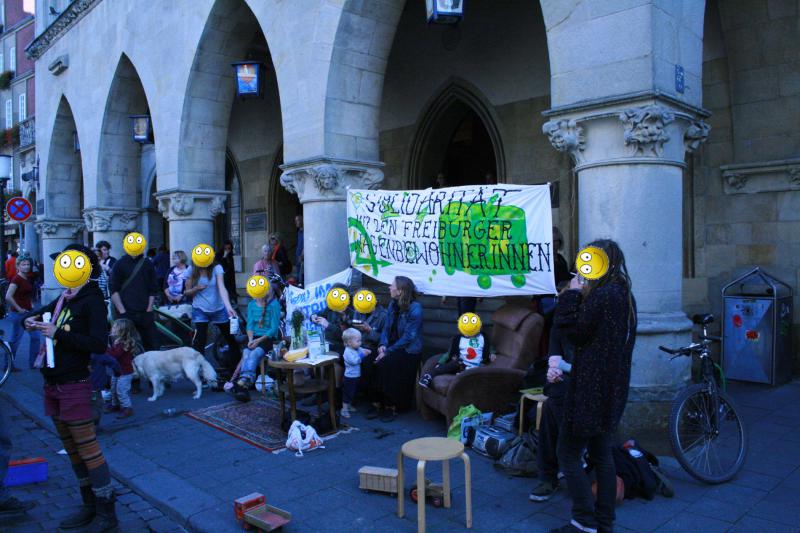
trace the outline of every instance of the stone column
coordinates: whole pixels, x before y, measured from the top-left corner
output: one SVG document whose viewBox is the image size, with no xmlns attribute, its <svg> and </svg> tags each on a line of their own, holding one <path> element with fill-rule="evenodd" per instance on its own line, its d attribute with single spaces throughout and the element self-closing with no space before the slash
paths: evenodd
<svg viewBox="0 0 800 533">
<path fill-rule="evenodd" d="M 43 303 L 47 303 L 59 294 L 62 288 L 55 280 L 53 273 L 54 260 L 50 258 L 50 254 L 62 251 L 66 245 L 82 241 L 82 233 L 85 228 L 84 221 L 77 219 L 45 219 L 39 221 L 34 225 L 41 238 L 43 255 L 42 260 L 45 270 L 45 279 L 42 297 Z"/>
<path fill-rule="evenodd" d="M 689 360 L 684 358 L 672 361 L 657 349 L 659 345 L 678 346 L 690 341 L 691 323 L 682 310 L 682 189 L 685 152 L 695 150 L 708 137 L 709 127 L 697 116 L 707 116 L 705 112 L 680 103 L 651 97 L 599 105 L 590 109 L 577 107 L 547 113 L 553 118 L 542 127 L 554 148 L 572 155 L 578 177 L 579 247 L 597 238 L 610 238 L 618 242 L 624 252 L 638 306 L 638 335 L 633 358 L 630 399 L 625 418 L 628 428 L 642 422 L 650 428 L 665 426 L 669 405 L 676 391 L 689 377 Z"/>
<path fill-rule="evenodd" d="M 39 237 L 35 227 L 36 222 L 33 217 L 24 223 L 24 241 L 23 248 L 31 257 L 34 261 L 38 261 L 40 259 L 39 254 Z"/>
<path fill-rule="evenodd" d="M 102 240 L 109 242 L 112 246 L 113 255 L 118 258 L 124 253 L 122 247 L 124 236 L 131 231 L 141 232 L 140 215 L 140 210 L 135 208 L 90 207 L 83 210 L 84 222 L 88 231 L 93 233 L 92 243 L 96 243 Z"/>
<path fill-rule="evenodd" d="M 163 191 L 156 193 L 159 211 L 169 221 L 169 248 L 171 252 L 182 250 L 189 256 L 193 247 L 200 243 L 210 244 L 214 248 L 214 218 L 225 211 L 225 200 L 230 193 L 226 191 L 181 189 L 179 190 Z"/>
<path fill-rule="evenodd" d="M 345 193 L 348 188 L 362 189 L 377 188 L 383 179 L 383 163 L 345 160 L 320 157 L 282 165 L 281 183 L 290 193 L 297 194 L 303 206 L 304 236 L 304 273 L 306 283 L 311 283 L 347 268 L 350 264 L 347 235 Z"/>
</svg>

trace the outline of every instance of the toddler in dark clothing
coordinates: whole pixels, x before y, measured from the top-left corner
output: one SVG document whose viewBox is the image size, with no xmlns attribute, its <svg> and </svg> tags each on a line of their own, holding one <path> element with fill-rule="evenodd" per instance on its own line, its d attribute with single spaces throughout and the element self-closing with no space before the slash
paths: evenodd
<svg viewBox="0 0 800 533">
<path fill-rule="evenodd" d="M 448 353 L 443 355 L 438 363 L 432 370 L 421 377 L 419 384 L 424 387 L 429 387 L 436 376 L 444 374 L 456 374 L 462 371 L 480 366 L 494 360 L 494 354 L 490 355 L 490 348 L 481 332 L 482 322 L 477 314 L 468 312 L 461 315 L 458 320 L 458 329 L 461 334 L 453 337 Z"/>
<path fill-rule="evenodd" d="M 95 426 L 99 426 L 100 421 L 104 408 L 103 391 L 109 388 L 109 382 L 108 369 L 112 370 L 113 375 L 117 375 L 121 374 L 122 370 L 118 361 L 109 355 L 105 354 L 92 354 L 91 359 L 91 374 L 90 378 L 92 386 L 92 416 Z"/>
</svg>

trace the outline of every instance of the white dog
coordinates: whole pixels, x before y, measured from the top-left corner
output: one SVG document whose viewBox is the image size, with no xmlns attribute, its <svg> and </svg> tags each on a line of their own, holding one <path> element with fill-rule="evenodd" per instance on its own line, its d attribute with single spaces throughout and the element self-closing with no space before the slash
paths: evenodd
<svg viewBox="0 0 800 533">
<path fill-rule="evenodd" d="M 165 380 L 176 380 L 183 376 L 193 382 L 196 387 L 196 391 L 193 395 L 193 399 L 200 399 L 202 392 L 202 380 L 205 379 L 212 387 L 217 385 L 217 376 L 215 370 L 200 353 L 190 347 L 182 347 L 164 351 L 150 351 L 142 353 L 134 359 L 134 368 L 140 379 L 147 379 L 151 382 L 153 389 L 153 395 L 149 397 L 147 401 L 154 401 L 163 394 Z"/>
</svg>

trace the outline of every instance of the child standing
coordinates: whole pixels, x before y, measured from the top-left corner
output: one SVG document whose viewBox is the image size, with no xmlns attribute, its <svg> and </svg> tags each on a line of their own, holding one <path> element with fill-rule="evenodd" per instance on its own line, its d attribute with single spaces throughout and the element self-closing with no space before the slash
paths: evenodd
<svg viewBox="0 0 800 533">
<path fill-rule="evenodd" d="M 109 383 L 108 376 L 108 370 L 111 369 L 114 375 L 120 375 L 122 371 L 121 367 L 116 359 L 105 353 L 103 354 L 91 354 L 91 371 L 90 378 L 92 385 L 92 416 L 95 426 L 99 427 L 101 416 L 103 412 L 105 403 L 103 399 L 103 391 L 108 388 Z"/>
<path fill-rule="evenodd" d="M 120 411 L 116 418 L 121 419 L 133 416 L 132 404 L 130 397 L 131 384 L 133 377 L 133 356 L 136 343 L 135 339 L 136 331 L 134 323 L 127 319 L 118 319 L 112 324 L 111 334 L 113 338 L 113 344 L 106 352 L 120 364 L 121 372 L 119 376 L 114 376 L 111 381 L 112 397 L 110 411 Z"/>
<path fill-rule="evenodd" d="M 481 332 L 482 322 L 477 314 L 468 312 L 461 315 L 458 320 L 458 329 L 461 334 L 453 337 L 449 352 L 444 355 L 430 373 L 423 374 L 419 382 L 419 386 L 429 387 L 436 376 L 444 374 L 456 374 L 462 371 L 477 367 L 482 364 L 487 364 L 490 360 L 494 360 L 493 356 L 489 357 L 490 349 Z"/>
<path fill-rule="evenodd" d="M 362 340 L 361 333 L 357 330 L 353 328 L 348 328 L 342 334 L 342 339 L 345 346 L 343 357 L 345 364 L 345 370 L 342 388 L 343 392 L 343 403 L 341 414 L 342 418 L 350 418 L 352 412 L 357 411 L 352 405 L 353 400 L 357 391 L 359 379 L 361 375 L 361 370 L 360 366 L 363 359 L 371 353 L 371 350 L 361 348 Z"/>
</svg>

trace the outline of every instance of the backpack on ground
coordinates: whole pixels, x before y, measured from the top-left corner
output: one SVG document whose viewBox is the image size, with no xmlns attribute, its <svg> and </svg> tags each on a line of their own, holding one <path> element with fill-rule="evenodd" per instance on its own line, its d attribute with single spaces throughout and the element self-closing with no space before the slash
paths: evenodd
<svg viewBox="0 0 800 533">
<path fill-rule="evenodd" d="M 508 448 L 498 460 L 494 463 L 494 467 L 499 470 L 512 476 L 521 477 L 532 477 L 537 475 L 538 471 L 536 457 L 538 442 L 537 432 L 534 431 L 530 432 L 526 432 L 521 436 L 516 437 L 511 443 Z"/>
</svg>

